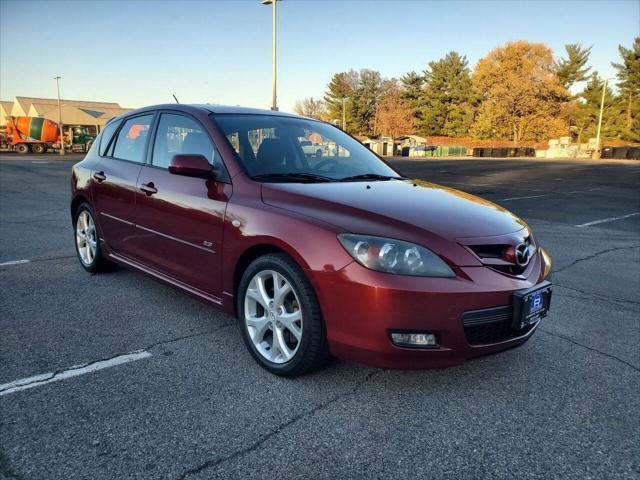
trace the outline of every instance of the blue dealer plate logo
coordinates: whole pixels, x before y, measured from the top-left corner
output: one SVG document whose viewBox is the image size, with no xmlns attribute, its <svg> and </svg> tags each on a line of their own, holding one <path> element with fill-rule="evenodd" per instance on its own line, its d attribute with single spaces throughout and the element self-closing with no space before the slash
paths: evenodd
<svg viewBox="0 0 640 480">
<path fill-rule="evenodd" d="M 531 300 L 530 312 L 532 313 L 537 311 L 541 309 L 543 306 L 543 302 L 542 293 L 538 293 L 534 294 Z"/>
</svg>

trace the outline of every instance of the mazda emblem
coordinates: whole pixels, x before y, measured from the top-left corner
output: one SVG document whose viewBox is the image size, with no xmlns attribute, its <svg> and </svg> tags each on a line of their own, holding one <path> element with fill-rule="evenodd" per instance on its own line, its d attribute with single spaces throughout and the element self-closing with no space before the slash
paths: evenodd
<svg viewBox="0 0 640 480">
<path fill-rule="evenodd" d="M 515 256 L 517 265 L 521 267 L 525 267 L 529 262 L 531 258 L 535 252 L 535 247 L 528 243 L 520 243 L 515 249 Z"/>
</svg>

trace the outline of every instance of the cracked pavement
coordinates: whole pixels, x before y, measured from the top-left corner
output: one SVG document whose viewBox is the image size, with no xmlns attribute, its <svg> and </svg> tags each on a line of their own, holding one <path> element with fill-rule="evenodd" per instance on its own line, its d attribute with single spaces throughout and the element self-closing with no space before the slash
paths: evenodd
<svg viewBox="0 0 640 480">
<path fill-rule="evenodd" d="M 640 347 L 640 217 L 580 228 L 575 225 L 640 211 L 640 164 L 512 160 L 461 160 L 391 161 L 404 174 L 459 188 L 499 203 L 523 217 L 554 258 L 554 290 L 551 313 L 530 341 L 521 347 L 444 370 L 416 371 L 381 370 L 334 361 L 323 370 L 295 380 L 276 378 L 258 367 L 245 349 L 234 320 L 203 303 L 137 273 L 120 269 L 105 275 L 87 275 L 76 262 L 68 212 L 69 167 L 74 162 L 47 155 L 48 164 L 31 163 L 43 159 L 0 154 L 0 263 L 27 258 L 31 263 L 0 267 L 0 384 L 140 350 L 151 352 L 152 357 L 0 397 L 0 479 L 75 479 L 350 478 L 640 478 L 639 415 Z"/>
</svg>

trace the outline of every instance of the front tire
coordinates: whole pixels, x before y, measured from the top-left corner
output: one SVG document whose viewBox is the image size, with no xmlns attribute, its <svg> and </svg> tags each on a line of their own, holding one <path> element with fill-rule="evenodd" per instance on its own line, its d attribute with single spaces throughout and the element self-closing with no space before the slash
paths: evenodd
<svg viewBox="0 0 640 480">
<path fill-rule="evenodd" d="M 326 363 L 329 357 L 325 328 L 320 309 L 314 290 L 300 267 L 287 254 L 268 254 L 253 261 L 245 271 L 240 282 L 237 299 L 237 307 L 244 341 L 253 356 L 261 366 L 272 373 L 282 376 L 297 376 L 318 368 Z"/>
<path fill-rule="evenodd" d="M 323 157 L 322 156 L 323 152 L 321 151 L 323 150 L 317 150 L 315 155 L 316 157 L 317 158 Z"/>
<path fill-rule="evenodd" d="M 93 213 L 90 207 L 87 203 L 82 203 L 76 211 L 74 218 L 76 252 L 81 265 L 87 271 L 91 273 L 95 273 L 112 270 L 113 264 L 104 258 L 100 244 L 99 236 Z"/>
</svg>

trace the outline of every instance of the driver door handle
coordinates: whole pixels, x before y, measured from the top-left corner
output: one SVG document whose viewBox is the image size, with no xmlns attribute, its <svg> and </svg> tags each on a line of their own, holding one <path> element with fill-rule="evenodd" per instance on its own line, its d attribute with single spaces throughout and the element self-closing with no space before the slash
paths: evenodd
<svg viewBox="0 0 640 480">
<path fill-rule="evenodd" d="M 155 187 L 153 182 L 150 182 L 146 184 L 143 184 L 139 187 L 141 191 L 145 192 L 146 196 L 150 196 L 154 194 L 158 191 Z"/>
<path fill-rule="evenodd" d="M 100 172 L 95 172 L 92 177 L 100 183 L 106 180 L 106 176 L 103 171 L 98 171 Z"/>
</svg>

